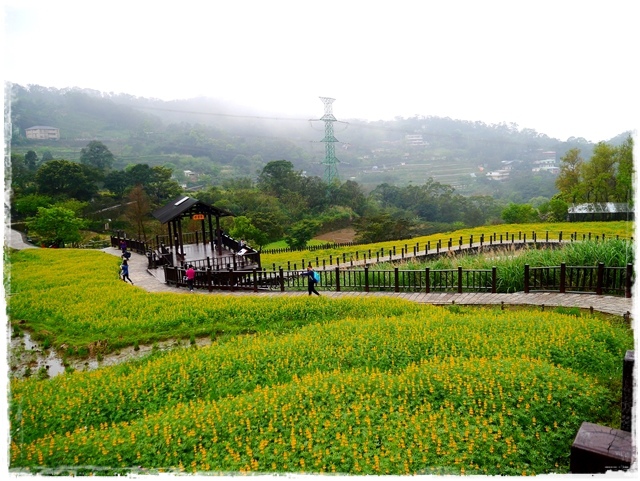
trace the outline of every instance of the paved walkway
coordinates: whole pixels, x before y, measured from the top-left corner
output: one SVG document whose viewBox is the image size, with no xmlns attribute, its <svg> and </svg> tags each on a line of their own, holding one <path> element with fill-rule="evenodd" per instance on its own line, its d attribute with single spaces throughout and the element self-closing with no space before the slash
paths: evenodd
<svg viewBox="0 0 640 481">
<path fill-rule="evenodd" d="M 524 293 L 505 294 L 477 293 L 432 293 L 352 292 L 321 291 L 322 295 L 331 298 L 384 296 L 400 298 L 419 303 L 439 305 L 508 305 L 530 305 L 543 307 L 576 307 L 584 309 L 592 309 L 600 312 L 618 315 L 633 314 L 633 299 L 611 296 L 598 296 L 594 294 Z M 146 256 L 134 253 L 129 261 L 130 269 L 130 276 L 136 286 L 151 292 L 166 292 L 190 294 L 187 290 L 169 286 L 162 280 L 153 275 L 153 270 L 149 270 Z M 307 296 L 307 291 L 261 291 L 257 293 L 250 291 L 209 291 L 198 290 L 197 295 L 260 296 Z M 21 234 L 17 231 L 5 228 L 5 244 L 15 249 L 32 248 L 36 247 L 25 242 Z M 120 257 L 120 250 L 110 247 L 101 251 Z"/>
<path fill-rule="evenodd" d="M 576 307 L 584 309 L 591 309 L 605 313 L 618 315 L 633 314 L 633 306 L 632 299 L 612 296 L 599 296 L 594 294 L 522 293 L 505 294 L 501 293 L 431 293 L 357 292 L 343 291 L 339 292 L 331 291 L 321 291 L 321 295 L 331 298 L 384 296 L 400 298 L 419 303 L 439 305 L 502 305 L 528 305 L 550 307 Z M 180 292 L 191 295 L 186 289 L 174 287 L 168 285 L 153 275 L 153 270 L 149 270 L 146 256 L 133 253 L 129 263 L 130 276 L 135 285 L 151 292 Z M 248 291 L 215 291 L 196 290 L 198 295 L 259 296 L 307 296 L 307 291 L 288 291 L 283 293 L 277 290 L 256 292 Z M 110 247 L 101 250 L 116 256 L 120 256 L 120 250 Z"/>
<path fill-rule="evenodd" d="M 16 249 L 35 248 L 36 246 L 26 243 L 24 239 L 22 234 L 18 231 L 9 228 L 5 225 L 4 232 L 4 239 L 5 245 Z"/>
</svg>

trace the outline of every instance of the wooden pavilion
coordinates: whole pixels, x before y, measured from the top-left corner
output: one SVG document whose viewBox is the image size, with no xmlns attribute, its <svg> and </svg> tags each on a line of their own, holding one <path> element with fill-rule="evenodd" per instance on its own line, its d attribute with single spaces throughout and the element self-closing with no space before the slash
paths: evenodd
<svg viewBox="0 0 640 481">
<path fill-rule="evenodd" d="M 224 234 L 220 226 L 220 218 L 232 216 L 231 212 L 215 207 L 191 197 L 182 195 L 152 213 L 153 217 L 162 223 L 167 225 L 170 252 L 166 246 L 158 246 L 161 250 L 160 255 L 164 256 L 171 267 L 183 267 L 188 255 L 190 264 L 197 268 L 219 270 L 223 268 L 232 270 L 252 268 L 253 264 L 260 265 L 259 252 Z M 183 219 L 200 221 L 200 230 L 195 232 L 183 232 Z"/>
<path fill-rule="evenodd" d="M 201 229 L 203 244 L 208 237 L 210 239 L 212 252 L 218 246 L 218 254 L 222 254 L 222 248 L 220 224 L 220 217 L 230 216 L 234 215 L 227 211 L 210 205 L 188 196 L 180 196 L 163 207 L 158 209 L 152 213 L 153 217 L 168 226 L 168 235 L 176 252 L 183 256 L 185 255 L 183 238 L 182 221 L 184 218 L 188 218 L 201 221 Z M 215 230 L 214 232 L 212 221 L 215 216 Z"/>
</svg>

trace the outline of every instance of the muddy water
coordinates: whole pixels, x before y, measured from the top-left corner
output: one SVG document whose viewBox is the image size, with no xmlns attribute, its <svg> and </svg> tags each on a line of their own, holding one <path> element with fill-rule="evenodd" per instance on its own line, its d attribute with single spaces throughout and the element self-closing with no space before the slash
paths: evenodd
<svg viewBox="0 0 640 481">
<path fill-rule="evenodd" d="M 28 368 L 31 372 L 30 376 L 37 376 L 40 369 L 44 368 L 49 377 L 54 377 L 65 372 L 65 368 L 62 357 L 53 349 L 43 349 L 41 345 L 33 341 L 28 332 L 22 330 L 22 336 L 10 339 L 10 348 L 9 363 L 11 376 L 17 378 L 24 378 Z M 138 351 L 131 347 L 122 349 L 117 352 L 103 355 L 100 361 L 96 358 L 85 359 L 67 360 L 68 367 L 76 371 L 87 371 L 103 367 L 110 366 L 138 358 L 150 353 L 155 347 L 151 345 L 140 345 Z M 160 343 L 156 343 L 157 349 L 165 350 L 190 347 L 189 341 L 183 340 L 169 340 Z M 196 346 L 201 347 L 211 344 L 211 338 L 196 339 Z"/>
<path fill-rule="evenodd" d="M 11 348 L 9 361 L 12 377 L 24 377 L 28 367 L 31 371 L 33 376 L 43 367 L 50 377 L 56 376 L 65 372 L 65 368 L 62 360 L 53 349 L 44 350 L 40 345 L 33 341 L 27 332 L 23 332 L 23 336 L 11 339 L 10 344 Z"/>
</svg>

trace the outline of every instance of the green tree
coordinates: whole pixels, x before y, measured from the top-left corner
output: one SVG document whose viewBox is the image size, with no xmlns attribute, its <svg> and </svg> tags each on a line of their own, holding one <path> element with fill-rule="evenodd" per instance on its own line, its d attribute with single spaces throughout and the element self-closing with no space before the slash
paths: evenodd
<svg viewBox="0 0 640 481">
<path fill-rule="evenodd" d="M 356 241 L 360 242 L 369 243 L 386 241 L 406 238 L 410 238 L 416 225 L 411 220 L 401 215 L 393 215 L 387 211 L 383 213 L 376 214 L 359 218 L 354 221 L 354 226 L 356 234 Z"/>
<path fill-rule="evenodd" d="M 261 248 L 268 243 L 268 239 L 267 235 L 254 226 L 249 218 L 245 216 L 238 216 L 233 218 L 233 224 L 229 231 L 231 236 L 236 239 L 245 239 L 245 240 L 249 246 Z"/>
<path fill-rule="evenodd" d="M 82 201 L 72 198 L 66 199 L 55 203 L 55 207 L 60 207 L 71 211 L 78 217 L 82 217 L 83 212 L 87 207 L 89 205 L 88 202 Z"/>
<path fill-rule="evenodd" d="M 24 161 L 25 159 L 25 164 L 28 170 L 31 171 L 36 171 L 38 162 L 38 157 L 36 152 L 32 150 L 30 150 L 25 154 Z"/>
<path fill-rule="evenodd" d="M 617 148 L 615 154 L 617 166 L 617 173 L 615 197 L 618 202 L 629 202 L 633 204 L 634 195 L 633 184 L 634 169 L 633 166 L 633 139 L 629 135 L 625 140 L 622 145 Z"/>
<path fill-rule="evenodd" d="M 28 223 L 31 234 L 40 237 L 45 245 L 54 245 L 59 247 L 80 242 L 81 238 L 80 229 L 84 228 L 84 221 L 76 216 L 72 210 L 54 206 L 49 208 L 43 207 L 39 207 L 36 217 Z"/>
<path fill-rule="evenodd" d="M 285 236 L 285 241 L 291 249 L 305 248 L 307 244 L 316 234 L 320 225 L 318 221 L 308 219 L 304 219 L 296 223 L 290 227 L 289 231 Z"/>
<path fill-rule="evenodd" d="M 576 202 L 581 200 L 581 172 L 585 161 L 580 156 L 580 150 L 576 148 L 571 148 L 561 159 L 561 164 L 560 171 L 556 179 L 555 184 L 565 202 Z"/>
<path fill-rule="evenodd" d="M 114 161 L 114 156 L 102 142 L 98 141 L 91 141 L 88 145 L 81 150 L 80 163 L 93 167 L 102 172 L 110 169 Z"/>
<path fill-rule="evenodd" d="M 162 205 L 171 199 L 176 197 L 182 193 L 182 189 L 176 180 L 172 180 L 172 169 L 162 166 L 158 166 L 150 167 L 146 164 L 136 164 L 125 169 L 130 187 L 137 185 L 141 185 L 149 197 L 150 202 L 154 206 Z M 118 181 L 118 178 L 113 178 L 114 181 Z"/>
<path fill-rule="evenodd" d="M 351 180 L 347 180 L 336 189 L 331 189 L 333 202 L 338 205 L 351 208 L 357 215 L 364 215 L 369 205 L 367 198 L 359 184 Z"/>
<path fill-rule="evenodd" d="M 549 221 L 560 222 L 567 220 L 568 210 L 568 204 L 559 196 L 554 196 L 549 202 L 549 210 L 550 214 Z"/>
<path fill-rule="evenodd" d="M 535 222 L 539 220 L 537 211 L 529 204 L 520 204 L 510 203 L 502 212 L 501 216 L 504 222 L 508 224 L 521 224 Z"/>
<path fill-rule="evenodd" d="M 53 201 L 51 197 L 34 193 L 16 199 L 14 209 L 20 218 L 32 217 L 36 215 L 39 207 L 49 207 L 52 205 Z"/>
<path fill-rule="evenodd" d="M 300 173 L 294 171 L 293 164 L 286 160 L 270 161 L 263 169 L 258 178 L 258 187 L 262 190 L 279 197 L 285 193 L 292 191 L 296 192 L 299 191 L 298 187 L 301 176 Z"/>
<path fill-rule="evenodd" d="M 463 202 L 461 221 L 467 226 L 473 227 L 487 224 L 488 223 L 500 219 L 501 208 L 493 197 L 484 195 L 486 196 L 473 196 L 465 198 Z"/>
<path fill-rule="evenodd" d="M 136 185 L 131 190 L 128 196 L 129 202 L 125 213 L 131 224 L 136 226 L 138 238 L 147 241 L 146 232 L 144 224 L 144 220 L 149 214 L 151 210 L 148 196 L 141 185 Z"/>
<path fill-rule="evenodd" d="M 604 142 L 600 142 L 594 148 L 593 154 L 588 163 L 585 164 L 583 170 L 583 180 L 586 197 L 587 202 L 609 202 L 616 191 L 616 149 Z"/>
<path fill-rule="evenodd" d="M 103 183 L 104 187 L 114 194 L 118 199 L 122 198 L 126 192 L 131 186 L 131 184 L 127 174 L 125 171 L 115 170 L 110 172 L 104 177 L 104 181 Z"/>
<path fill-rule="evenodd" d="M 39 194 L 48 195 L 55 197 L 71 197 L 81 200 L 90 200 L 98 191 L 93 178 L 90 178 L 90 173 L 81 165 L 77 163 L 64 160 L 52 160 L 42 165 L 38 170 L 36 174 L 35 180 Z"/>
<path fill-rule="evenodd" d="M 25 162 L 24 156 L 12 153 L 10 168 L 5 170 L 5 183 L 10 180 L 11 186 L 14 196 L 32 193 L 35 189 L 33 172 L 28 169 Z"/>
<path fill-rule="evenodd" d="M 161 205 L 181 194 L 183 190 L 179 183 L 171 178 L 172 176 L 172 171 L 166 167 L 158 166 L 151 167 L 152 174 L 150 182 L 143 186 L 149 196 L 152 203 L 156 205 Z"/>
</svg>

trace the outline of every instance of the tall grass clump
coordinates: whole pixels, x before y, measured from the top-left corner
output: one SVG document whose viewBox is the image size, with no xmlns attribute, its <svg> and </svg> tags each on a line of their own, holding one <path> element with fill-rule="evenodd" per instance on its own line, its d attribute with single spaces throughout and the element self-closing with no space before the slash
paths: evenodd
<svg viewBox="0 0 640 481">
<path fill-rule="evenodd" d="M 594 266 L 601 262 L 607 267 L 624 267 L 629 263 L 634 264 L 634 250 L 633 245 L 630 241 L 621 239 L 610 239 L 603 241 L 594 240 L 569 243 L 560 248 L 546 249 L 538 249 L 534 247 L 527 247 L 517 250 L 507 247 L 478 254 L 462 253 L 458 254 L 453 251 L 431 261 L 421 261 L 409 260 L 401 264 L 400 268 L 406 270 L 422 270 L 428 267 L 432 270 L 446 270 L 461 267 L 465 269 L 490 269 L 495 266 L 498 272 L 497 285 L 497 292 L 516 292 L 524 289 L 524 268 L 527 263 L 530 267 L 559 266 L 562 262 L 569 266 Z M 386 263 L 380 263 L 370 268 L 378 270 L 391 270 L 398 264 Z"/>
<path fill-rule="evenodd" d="M 526 235 L 529 240 L 535 232 L 540 240 L 548 236 L 550 241 L 559 240 L 561 233 L 563 240 L 568 240 L 572 235 L 576 240 L 600 238 L 613 239 L 617 237 L 628 240 L 632 238 L 634 231 L 634 221 L 615 221 L 613 222 L 572 222 L 521 224 L 504 224 L 462 229 L 450 232 L 445 232 L 406 239 L 388 241 L 344 247 L 330 248 L 310 251 L 305 250 L 275 254 L 262 254 L 261 259 L 263 266 L 269 268 L 273 266 L 286 268 L 287 264 L 300 266 L 303 259 L 307 263 L 314 260 L 318 257 L 320 263 L 324 260 L 329 261 L 329 256 L 333 256 L 334 262 L 336 258 L 342 259 L 342 255 L 346 254 L 347 259 L 356 257 L 356 251 L 360 257 L 370 250 L 374 253 L 382 248 L 386 253 L 395 246 L 398 251 L 406 245 L 409 249 L 418 243 L 423 250 L 428 241 L 433 245 L 439 240 L 445 245 L 448 239 L 455 241 L 462 237 L 465 244 L 469 242 L 469 237 L 473 236 L 476 243 L 483 234 L 486 240 L 491 236 L 499 237 L 504 236 L 519 238 L 519 234 Z"/>
</svg>

